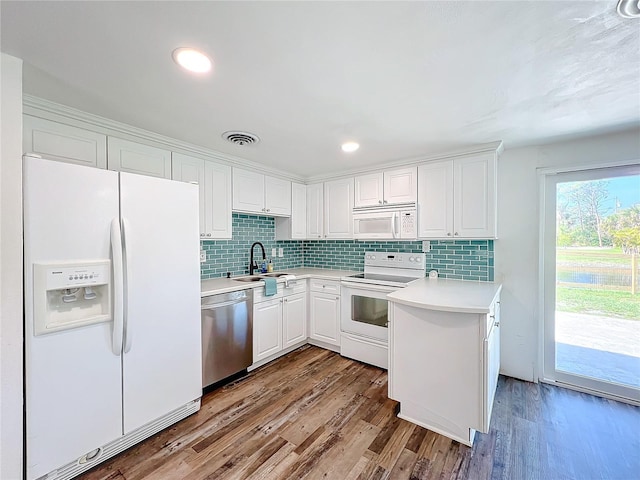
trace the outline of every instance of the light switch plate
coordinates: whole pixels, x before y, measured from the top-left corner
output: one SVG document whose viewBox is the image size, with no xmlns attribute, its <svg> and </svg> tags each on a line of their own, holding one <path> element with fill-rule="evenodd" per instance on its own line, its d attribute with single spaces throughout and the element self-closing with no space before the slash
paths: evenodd
<svg viewBox="0 0 640 480">
<path fill-rule="evenodd" d="M 206 251 L 204 250 L 200 250 L 200 263 L 205 263 L 206 261 Z"/>
<path fill-rule="evenodd" d="M 271 255 L 272 258 L 275 258 L 277 254 L 277 252 L 276 248 L 272 248 Z"/>
<path fill-rule="evenodd" d="M 426 240 L 427 241 L 422 241 L 422 252 L 424 253 L 428 253 L 430 250 L 430 241 Z"/>
<path fill-rule="evenodd" d="M 283 248 L 279 248 L 278 251 L 278 257 L 283 257 L 284 255 Z"/>
</svg>

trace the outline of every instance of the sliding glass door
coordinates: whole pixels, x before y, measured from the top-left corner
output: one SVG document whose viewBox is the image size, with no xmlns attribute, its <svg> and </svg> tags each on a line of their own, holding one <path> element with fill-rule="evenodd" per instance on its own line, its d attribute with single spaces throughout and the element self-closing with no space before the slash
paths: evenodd
<svg viewBox="0 0 640 480">
<path fill-rule="evenodd" d="M 640 298 L 638 274 L 640 250 L 640 165 L 549 174 L 544 177 L 543 247 L 544 377 L 555 382 L 640 402 Z"/>
</svg>

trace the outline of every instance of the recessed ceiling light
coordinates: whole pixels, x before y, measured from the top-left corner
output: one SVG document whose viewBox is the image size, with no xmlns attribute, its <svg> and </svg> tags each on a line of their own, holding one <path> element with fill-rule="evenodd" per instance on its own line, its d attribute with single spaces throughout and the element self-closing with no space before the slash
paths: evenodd
<svg viewBox="0 0 640 480">
<path fill-rule="evenodd" d="M 349 153 L 355 152 L 355 151 L 359 149 L 359 144 L 355 142 L 345 142 L 347 143 L 343 143 L 341 147 L 344 152 Z"/>
<path fill-rule="evenodd" d="M 178 48 L 173 51 L 172 56 L 175 62 L 186 70 L 197 73 L 205 73 L 211 70 L 212 66 L 211 60 L 204 54 L 192 48 Z"/>
</svg>

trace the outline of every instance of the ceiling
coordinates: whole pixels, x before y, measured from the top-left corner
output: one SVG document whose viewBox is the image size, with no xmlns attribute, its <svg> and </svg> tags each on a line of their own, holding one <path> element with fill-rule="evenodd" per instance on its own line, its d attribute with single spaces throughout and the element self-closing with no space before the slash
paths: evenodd
<svg viewBox="0 0 640 480">
<path fill-rule="evenodd" d="M 621 19 L 615 12 L 616 1 L 334 2 L 193 2 L 1 1 L 1 51 L 24 60 L 24 92 L 174 138 L 259 163 L 297 176 L 313 177 L 434 154 L 502 139 L 508 148 L 640 126 L 640 19 Z M 178 46 L 197 47 L 214 59 L 214 72 L 204 76 L 189 75 L 172 61 L 171 52 Z M 227 130 L 246 130 L 261 137 L 257 145 L 243 147 L 226 142 L 220 135 Z M 344 154 L 339 145 L 346 140 L 357 140 L 362 146 L 356 153 Z"/>
</svg>

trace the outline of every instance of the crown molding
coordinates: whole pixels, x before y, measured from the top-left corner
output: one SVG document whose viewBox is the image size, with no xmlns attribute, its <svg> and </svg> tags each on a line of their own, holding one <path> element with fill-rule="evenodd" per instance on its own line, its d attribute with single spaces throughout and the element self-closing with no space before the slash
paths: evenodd
<svg viewBox="0 0 640 480">
<path fill-rule="evenodd" d="M 393 168 L 416 166 L 423 163 L 434 161 L 450 159 L 474 155 L 491 153 L 497 156 L 501 155 L 504 150 L 503 140 L 475 145 L 459 149 L 442 152 L 435 154 L 429 154 L 392 161 L 382 164 L 370 167 L 349 170 L 343 171 L 338 174 L 322 175 L 318 175 L 306 178 L 306 183 L 315 183 L 358 175 L 376 172 Z"/>
<path fill-rule="evenodd" d="M 23 94 L 24 114 L 68 124 L 85 129 L 89 126 L 93 130 L 103 134 L 117 136 L 133 141 L 139 141 L 159 147 L 236 167 L 249 169 L 265 174 L 305 184 L 315 183 L 381 171 L 386 169 L 413 166 L 427 162 L 487 153 L 499 156 L 504 150 L 503 141 L 498 141 L 481 144 L 434 154 L 429 154 L 386 162 L 379 165 L 307 177 L 296 175 L 276 169 L 239 157 L 202 147 L 83 111 L 35 96 Z"/>
<path fill-rule="evenodd" d="M 60 104 L 35 96 L 23 94 L 23 113 L 34 116 L 87 129 L 89 125 L 93 130 L 107 135 L 118 136 L 134 141 L 140 141 L 181 153 L 241 168 L 245 168 L 265 174 L 304 183 L 306 178 L 276 169 L 239 157 L 202 147 L 146 130 Z"/>
</svg>

